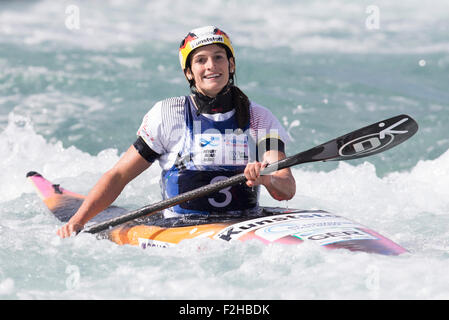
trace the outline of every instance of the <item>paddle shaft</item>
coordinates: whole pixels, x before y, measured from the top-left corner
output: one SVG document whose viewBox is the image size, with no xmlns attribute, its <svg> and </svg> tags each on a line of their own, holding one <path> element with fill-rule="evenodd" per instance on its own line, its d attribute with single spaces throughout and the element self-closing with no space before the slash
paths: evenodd
<svg viewBox="0 0 449 320">
<path fill-rule="evenodd" d="M 406 115 L 400 115 L 371 125 L 352 132 L 318 146 L 268 165 L 261 171 L 261 175 L 265 175 L 285 168 L 304 163 L 330 160 L 335 161 L 356 159 L 376 154 L 387 150 L 403 142 L 415 134 L 418 129 L 417 123 L 410 117 Z M 244 173 L 201 187 L 162 201 L 141 208 L 130 212 L 124 215 L 83 229 L 81 232 L 96 233 L 143 216 L 148 216 L 182 203 L 205 196 L 231 186 L 246 182 Z"/>
<path fill-rule="evenodd" d="M 97 233 L 111 227 L 116 226 L 140 217 L 146 215 L 154 214 L 160 211 L 182 203 L 205 196 L 231 186 L 246 182 L 246 179 L 243 173 L 226 179 L 184 193 L 176 196 L 141 208 L 130 212 L 122 216 L 108 220 L 102 223 L 99 223 L 87 228 L 83 229 L 83 232 L 93 233 Z M 269 174 L 275 170 L 274 166 L 267 167 L 261 171 L 261 175 Z M 282 169 L 278 167 L 278 170 Z"/>
</svg>

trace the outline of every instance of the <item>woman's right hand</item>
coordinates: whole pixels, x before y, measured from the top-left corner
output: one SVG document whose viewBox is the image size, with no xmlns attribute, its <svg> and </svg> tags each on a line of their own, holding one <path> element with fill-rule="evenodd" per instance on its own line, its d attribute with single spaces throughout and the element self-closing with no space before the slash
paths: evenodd
<svg viewBox="0 0 449 320">
<path fill-rule="evenodd" d="M 72 222 L 70 219 L 69 222 L 63 226 L 59 229 L 58 229 L 57 233 L 61 238 L 65 238 L 69 237 L 73 234 L 75 234 L 79 231 L 83 229 L 84 226 L 85 225 L 77 222 Z"/>
</svg>

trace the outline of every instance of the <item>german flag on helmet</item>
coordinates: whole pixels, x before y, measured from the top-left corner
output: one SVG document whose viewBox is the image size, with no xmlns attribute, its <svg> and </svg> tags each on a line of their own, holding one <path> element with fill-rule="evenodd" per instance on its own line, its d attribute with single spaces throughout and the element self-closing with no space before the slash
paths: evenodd
<svg viewBox="0 0 449 320">
<path fill-rule="evenodd" d="M 221 44 L 228 48 L 234 58 L 234 50 L 232 46 L 231 41 L 227 34 L 225 32 L 214 26 L 207 26 L 198 28 L 197 28 L 189 32 L 185 38 L 181 42 L 179 52 L 179 58 L 182 70 L 185 70 L 188 57 L 193 50 L 199 47 L 212 44 Z"/>
</svg>

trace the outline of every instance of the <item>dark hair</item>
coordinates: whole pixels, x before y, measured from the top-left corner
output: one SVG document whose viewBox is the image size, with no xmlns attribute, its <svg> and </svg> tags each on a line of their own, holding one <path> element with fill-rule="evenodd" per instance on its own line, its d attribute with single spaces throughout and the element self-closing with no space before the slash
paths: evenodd
<svg viewBox="0 0 449 320">
<path fill-rule="evenodd" d="M 243 130 L 249 124 L 250 118 L 250 102 L 248 98 L 244 92 L 239 89 L 236 85 L 231 85 L 233 103 L 235 106 L 237 119 L 239 128 Z"/>
<path fill-rule="evenodd" d="M 249 124 L 250 118 L 250 103 L 249 99 L 243 91 L 235 85 L 235 79 L 234 81 L 235 74 L 235 70 L 234 73 L 229 72 L 229 80 L 228 85 L 231 91 L 233 104 L 235 106 L 237 119 L 239 128 L 243 130 Z M 234 65 L 235 63 L 235 59 L 232 54 L 230 50 L 226 46 L 221 44 L 216 44 L 218 45 L 226 50 L 228 61 L 232 58 L 234 58 Z M 195 82 L 194 79 L 188 80 L 191 91 L 194 93 L 196 92 Z M 192 51 L 187 58 L 186 62 L 186 66 L 185 70 L 191 67 L 191 59 L 193 51 Z"/>
</svg>

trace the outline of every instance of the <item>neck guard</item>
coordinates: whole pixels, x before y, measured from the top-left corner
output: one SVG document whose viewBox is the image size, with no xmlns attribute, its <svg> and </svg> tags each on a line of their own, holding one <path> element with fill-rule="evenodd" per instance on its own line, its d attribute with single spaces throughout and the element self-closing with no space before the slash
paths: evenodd
<svg viewBox="0 0 449 320">
<path fill-rule="evenodd" d="M 203 113 L 207 114 L 224 113 L 230 111 L 234 108 L 233 105 L 232 92 L 231 88 L 228 84 L 218 93 L 216 97 L 212 98 L 208 96 L 202 94 L 193 88 L 192 92 L 194 95 L 194 99 L 198 109 L 197 111 L 197 115 Z"/>
</svg>

